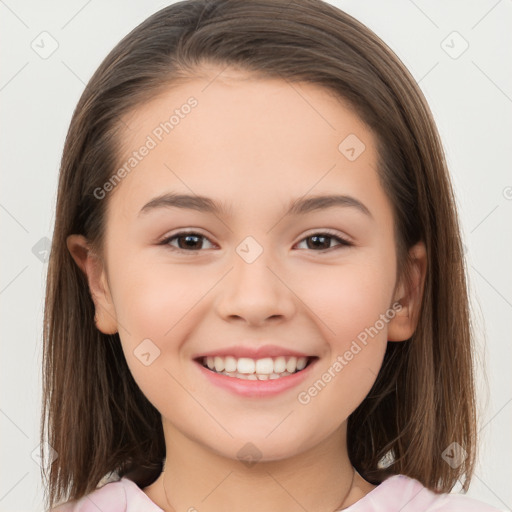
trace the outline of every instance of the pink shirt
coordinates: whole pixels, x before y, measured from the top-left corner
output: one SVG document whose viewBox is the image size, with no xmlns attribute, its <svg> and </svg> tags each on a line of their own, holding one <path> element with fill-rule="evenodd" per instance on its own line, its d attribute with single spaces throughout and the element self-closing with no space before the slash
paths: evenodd
<svg viewBox="0 0 512 512">
<path fill-rule="evenodd" d="M 344 512 L 468 512 L 501 512 L 497 508 L 481 503 L 481 502 L 459 494 L 436 494 L 426 488 L 418 481 L 403 475 L 395 475 L 388 478 L 374 489 L 354 504 L 344 509 Z M 77 501 L 70 501 L 55 508 L 50 512 L 164 512 L 132 481 L 124 477 L 118 481 L 107 483 Z"/>
</svg>

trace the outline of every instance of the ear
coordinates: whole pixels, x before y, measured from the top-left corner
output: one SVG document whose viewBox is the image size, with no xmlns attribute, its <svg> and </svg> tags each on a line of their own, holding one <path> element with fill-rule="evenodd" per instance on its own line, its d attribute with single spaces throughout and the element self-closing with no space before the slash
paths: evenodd
<svg viewBox="0 0 512 512">
<path fill-rule="evenodd" d="M 421 306 L 427 267 L 427 256 L 424 242 L 420 241 L 409 250 L 409 271 L 410 281 L 405 278 L 406 272 L 402 281 L 397 288 L 393 302 L 399 302 L 402 307 L 395 315 L 388 325 L 388 341 L 404 341 L 409 339 L 415 332 L 421 311 Z"/>
<path fill-rule="evenodd" d="M 86 277 L 88 281 L 89 288 L 95 307 L 95 322 L 98 329 L 105 334 L 113 334 L 117 332 L 117 318 L 108 283 L 106 276 L 106 272 L 102 261 L 92 250 L 87 239 L 81 235 L 74 234 L 68 236 L 66 242 L 69 251 L 74 260 Z"/>
</svg>

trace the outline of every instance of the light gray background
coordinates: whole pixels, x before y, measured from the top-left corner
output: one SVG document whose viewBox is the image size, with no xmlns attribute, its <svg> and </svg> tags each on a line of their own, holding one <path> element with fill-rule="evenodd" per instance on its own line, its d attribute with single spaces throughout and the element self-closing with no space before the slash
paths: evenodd
<svg viewBox="0 0 512 512">
<path fill-rule="evenodd" d="M 46 268 L 45 247 L 52 234 L 59 162 L 70 118 L 86 82 L 106 55 L 122 37 L 149 15 L 171 2 L 111 0 L 31 1 L 0 0 L 0 31 L 2 58 L 0 81 L 2 183 L 0 191 L 0 220 L 2 229 L 0 295 L 2 317 L 0 430 L 1 436 L 0 511 L 43 510 L 39 464 L 31 456 L 38 451 L 41 375 L 42 318 Z M 511 465 L 512 387 L 511 383 L 512 253 L 512 175 L 511 171 L 512 99 L 512 0 L 453 1 L 371 0 L 331 1 L 370 27 L 397 53 L 419 83 L 431 107 L 444 144 L 455 187 L 463 228 L 475 320 L 478 331 L 478 374 L 480 405 L 480 457 L 469 495 L 507 511 L 512 507 Z M 30 46 L 39 47 L 39 52 L 51 50 L 51 37 L 59 44 L 53 54 L 44 58 Z M 467 41 L 469 47 L 458 56 Z"/>
</svg>

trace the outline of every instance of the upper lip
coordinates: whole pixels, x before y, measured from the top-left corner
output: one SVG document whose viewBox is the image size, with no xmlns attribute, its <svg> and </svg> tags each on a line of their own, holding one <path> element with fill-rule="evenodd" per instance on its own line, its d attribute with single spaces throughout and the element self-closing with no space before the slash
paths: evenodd
<svg viewBox="0 0 512 512">
<path fill-rule="evenodd" d="M 313 356 L 302 352 L 281 347 L 274 345 L 265 345 L 256 347 L 252 346 L 243 346 L 239 345 L 236 346 L 213 350 L 201 353 L 193 357 L 193 359 L 199 359 L 205 357 L 216 357 L 214 356 L 224 357 L 231 356 L 235 358 L 249 358 L 257 360 L 265 358 L 286 357 L 306 357 L 308 358 Z"/>
</svg>

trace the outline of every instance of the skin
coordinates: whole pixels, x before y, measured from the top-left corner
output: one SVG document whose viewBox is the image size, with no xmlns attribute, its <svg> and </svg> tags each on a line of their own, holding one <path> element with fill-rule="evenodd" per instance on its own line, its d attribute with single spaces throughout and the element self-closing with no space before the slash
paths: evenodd
<svg viewBox="0 0 512 512">
<path fill-rule="evenodd" d="M 139 387 L 163 416 L 167 458 L 163 473 L 144 491 L 162 510 L 201 510 L 331 511 L 351 505 L 375 488 L 353 471 L 347 454 L 346 437 L 347 416 L 364 400 L 378 374 L 388 341 L 408 340 L 416 328 L 426 269 L 426 252 L 422 242 L 411 249 L 412 280 L 409 286 L 397 280 L 392 206 L 378 180 L 375 137 L 347 105 L 317 85 L 253 78 L 240 71 L 210 69 L 202 75 L 176 87 L 127 115 L 123 144 L 126 158 L 144 143 L 148 134 L 192 95 L 199 103 L 107 196 L 106 243 L 101 257 L 94 254 L 81 234 L 68 237 L 68 249 L 87 277 L 96 309 L 96 325 L 103 333 L 119 332 L 126 360 Z M 200 353 L 242 344 L 255 346 L 268 343 L 318 356 L 313 373 L 298 387 L 268 398 L 243 397 L 212 385 L 203 375 L 191 358 Z M 296 396 L 316 382 L 364 329 L 371 326 L 398 300 L 403 309 L 307 404 L 300 403 Z M 140 209 L 154 197 L 168 191 L 208 196 L 230 207 L 229 216 L 165 207 L 139 216 Z M 334 192 L 355 197 L 369 209 L 371 217 L 352 207 L 337 207 L 284 218 L 291 199 Z M 180 231 L 190 230 L 205 236 L 191 249 L 174 250 L 157 242 Z M 247 263 L 235 250 L 247 236 L 252 236 L 264 251 L 253 263 Z M 365 150 L 352 162 L 337 147 L 351 133 L 365 143 Z M 133 352 L 148 337 L 161 353 L 148 367 Z M 333 237 L 318 248 L 308 238 L 328 228 L 354 245 L 343 246 Z M 239 450 L 249 442 L 256 446 L 261 458 L 249 467 L 236 458 Z M 174 239 L 170 247 L 178 248 L 180 239 Z"/>
</svg>

